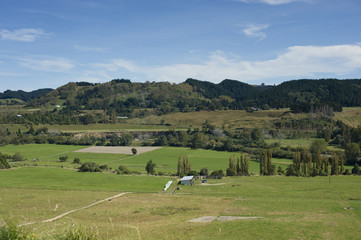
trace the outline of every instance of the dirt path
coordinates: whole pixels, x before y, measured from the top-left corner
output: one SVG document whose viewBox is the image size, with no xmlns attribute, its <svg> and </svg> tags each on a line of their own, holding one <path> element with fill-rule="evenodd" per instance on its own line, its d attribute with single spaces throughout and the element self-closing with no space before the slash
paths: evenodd
<svg viewBox="0 0 361 240">
<path fill-rule="evenodd" d="M 30 222 L 22 224 L 19 225 L 19 227 L 23 226 L 30 225 L 38 223 L 47 223 L 55 221 L 64 217 L 72 213 L 86 209 L 96 205 L 107 201 L 111 201 L 113 199 L 120 197 L 129 193 L 130 192 L 124 192 L 126 193 L 121 193 L 105 199 L 97 201 L 97 202 L 91 204 L 77 209 L 71 210 L 57 216 L 46 220 L 40 221 Z"/>
<path fill-rule="evenodd" d="M 228 216 L 218 216 L 220 217 L 214 216 L 204 216 L 194 219 L 187 221 L 190 222 L 202 222 L 200 223 L 208 222 L 212 222 L 217 220 L 218 221 L 226 221 L 241 220 L 258 219 L 263 217 L 246 217 Z"/>
</svg>

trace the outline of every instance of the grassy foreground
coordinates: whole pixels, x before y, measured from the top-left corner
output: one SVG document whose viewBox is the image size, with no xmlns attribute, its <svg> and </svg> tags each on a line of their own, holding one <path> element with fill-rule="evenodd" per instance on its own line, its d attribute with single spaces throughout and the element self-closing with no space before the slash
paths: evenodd
<svg viewBox="0 0 361 240">
<path fill-rule="evenodd" d="M 209 180 L 209 185 L 201 185 L 198 180 L 194 186 L 182 186 L 180 190 L 175 190 L 174 194 L 146 193 L 137 191 L 135 182 L 133 192 L 116 199 L 71 214 L 52 223 L 38 223 L 24 227 L 26 231 L 33 233 L 39 239 L 45 238 L 55 232 L 65 232 L 71 225 L 85 226 L 96 231 L 101 239 L 359 239 L 361 232 L 361 191 L 361 176 L 334 176 L 330 177 L 302 178 L 290 177 L 230 177 L 219 180 Z M 23 189 L 16 188 L 9 186 L 0 188 L 1 216 L 9 216 L 14 220 L 20 223 L 37 220 L 42 220 L 58 215 L 69 209 L 75 209 L 105 197 L 112 196 L 114 192 L 103 190 L 94 191 L 84 187 L 84 191 L 35 189 L 29 184 Z M 204 216 L 256 216 L 262 218 L 256 219 L 191 223 L 189 220 Z M 14 178 L 7 174 L 6 179 Z M 127 179 L 122 179 L 123 184 Z M 176 186 L 172 185 L 171 190 Z"/>
</svg>

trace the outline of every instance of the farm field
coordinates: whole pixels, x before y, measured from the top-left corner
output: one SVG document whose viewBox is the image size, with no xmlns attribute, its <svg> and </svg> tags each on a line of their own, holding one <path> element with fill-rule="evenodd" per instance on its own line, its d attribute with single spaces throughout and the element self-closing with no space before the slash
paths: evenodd
<svg viewBox="0 0 361 240">
<path fill-rule="evenodd" d="M 101 239 L 227 239 L 358 239 L 361 233 L 361 194 L 358 190 L 361 186 L 361 176 L 339 176 L 308 178 L 284 177 L 255 177 L 229 177 L 219 180 L 209 180 L 207 185 L 202 185 L 198 179 L 194 186 L 182 186 L 172 194 L 175 184 L 170 187 L 169 194 L 144 192 L 144 188 L 137 188 L 138 182 L 132 184 L 134 190 L 123 196 L 70 214 L 65 217 L 50 223 L 37 223 L 21 227 L 26 231 L 34 234 L 39 239 L 50 236 L 55 232 L 64 232 L 72 226 L 83 226 L 89 231 L 96 232 Z M 9 217 L 20 224 L 48 219 L 71 209 L 76 209 L 94 202 L 100 199 L 115 195 L 118 191 L 107 185 L 111 182 L 104 182 L 102 186 L 96 186 L 93 190 L 84 186 L 84 190 L 33 188 L 31 181 L 21 188 L 14 187 L 9 179 L 20 176 L 7 174 L 18 170 L 4 170 L 8 185 L 0 188 L 0 204 L 7 207 L 0 207 L 1 216 Z M 260 218 L 229 221 L 197 222 L 188 221 L 205 216 L 227 216 L 258 217 Z M 120 180 L 119 185 L 133 182 L 135 177 Z M 160 183 L 153 182 L 152 186 L 162 185 L 164 177 Z M 56 171 L 73 172 L 69 170 L 57 169 Z M 106 174 L 92 174 L 99 180 L 98 176 Z M 24 168 L 25 173 L 31 168 Z"/>
<path fill-rule="evenodd" d="M 120 164 L 127 167 L 131 170 L 146 174 L 145 167 L 148 161 L 151 160 L 156 164 L 156 171 L 166 172 L 172 174 L 176 173 L 177 169 L 178 157 L 188 156 L 189 160 L 192 165 L 192 169 L 198 171 L 203 168 L 207 168 L 211 171 L 222 169 L 224 172 L 228 167 L 230 156 L 240 156 L 240 153 L 230 152 L 225 152 L 209 150 L 172 147 L 164 147 L 148 152 L 135 155 L 127 154 L 97 153 L 77 152 L 78 150 L 85 151 L 89 147 L 85 146 L 59 145 L 48 144 L 29 144 L 25 145 L 8 145 L 0 148 L 0 153 L 12 155 L 18 152 L 22 154 L 27 161 L 17 162 L 16 165 L 21 166 L 38 166 L 49 167 L 78 168 L 78 164 L 71 163 L 75 157 L 79 158 L 82 163 L 87 162 L 94 162 L 100 165 L 106 165 L 114 169 L 118 168 Z M 284 169 L 291 163 L 291 160 L 273 158 L 273 162 L 277 167 L 280 166 Z M 249 160 L 249 172 L 254 173 L 259 173 L 259 163 L 252 159 Z M 60 162 L 58 158 L 68 156 L 67 162 Z"/>
<path fill-rule="evenodd" d="M 343 121 L 346 124 L 353 127 L 357 127 L 361 125 L 361 108 L 359 107 L 345 107 L 342 112 L 336 112 L 335 115 L 334 119 L 337 120 Z"/>
<path fill-rule="evenodd" d="M 278 176 L 258 176 L 259 163 L 251 159 L 249 171 L 257 176 L 243 177 L 225 177 L 221 179 L 209 179 L 205 185 L 198 179 L 193 186 L 180 186 L 177 191 L 177 177 L 150 176 L 145 174 L 145 165 L 151 159 L 156 165 L 156 172 L 176 173 L 178 156 L 188 156 L 194 171 L 206 167 L 211 171 L 221 169 L 225 171 L 228 166 L 228 158 L 233 155 L 239 156 L 239 153 L 221 152 L 209 150 L 169 147 L 163 147 L 137 155 L 108 153 L 106 146 L 100 148 L 105 152 L 94 153 L 86 152 L 89 146 L 56 145 L 45 144 L 30 144 L 26 145 L 8 145 L 0 148 L 0 152 L 12 155 L 19 152 L 28 160 L 16 163 L 17 167 L 0 171 L 0 221 L 10 220 L 22 226 L 22 230 L 30 234 L 34 233 L 35 239 L 53 239 L 55 233 L 62 233 L 74 227 L 80 226 L 87 231 L 96 233 L 100 239 L 264 239 L 358 239 L 361 233 L 361 176 L 340 176 L 305 178 Z M 81 162 L 94 162 L 107 165 L 113 169 L 100 173 L 82 173 L 75 170 L 80 165 L 71 163 L 74 157 L 80 158 Z M 120 165 L 126 166 L 131 170 L 140 172 L 142 175 L 118 175 L 112 172 Z M 272 158 L 274 164 L 285 169 L 292 160 Z M 216 220 L 208 222 L 189 222 L 190 220 L 210 216 Z M 126 194 L 90 207 L 85 207 L 121 193 Z M 51 222 L 42 222 L 68 212 L 72 213 Z M 170 180 L 174 182 L 166 192 L 162 191 L 165 184 Z M 244 217 L 240 220 L 220 221 L 231 217 Z M 60 156 L 69 156 L 65 163 L 59 161 Z"/>
</svg>

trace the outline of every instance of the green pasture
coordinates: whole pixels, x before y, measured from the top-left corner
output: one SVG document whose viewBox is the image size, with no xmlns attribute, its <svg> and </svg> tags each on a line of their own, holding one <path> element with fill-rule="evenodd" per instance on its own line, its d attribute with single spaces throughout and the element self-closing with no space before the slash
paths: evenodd
<svg viewBox="0 0 361 240">
<path fill-rule="evenodd" d="M 298 148 L 308 149 L 309 148 L 311 144 L 316 138 L 301 138 L 297 139 L 265 139 L 265 141 L 267 144 L 278 143 L 282 146 L 280 147 Z"/>
<path fill-rule="evenodd" d="M 0 188 L 40 189 L 55 190 L 74 190 L 97 191 L 112 191 L 121 192 L 125 191 L 142 192 L 155 192 L 163 190 L 164 185 L 171 179 L 168 177 L 155 177 L 143 175 L 141 176 L 121 175 L 106 173 L 100 173 L 78 172 L 74 170 L 57 168 L 33 167 L 24 167 L 0 171 Z"/>
<path fill-rule="evenodd" d="M 173 194 L 149 193 L 132 193 L 71 214 L 52 223 L 37 223 L 23 228 L 30 233 L 34 233 L 38 239 L 45 238 L 55 232 L 63 232 L 73 226 L 82 226 L 98 233 L 101 239 L 338 239 L 359 239 L 361 232 L 361 176 L 338 176 L 309 178 L 252 176 L 254 177 L 227 177 L 220 180 L 208 180 L 208 185 L 202 185 L 198 179 L 193 186 L 180 186 L 180 190 L 175 190 Z M 44 220 L 62 213 L 70 209 L 75 209 L 116 194 L 103 187 L 99 190 L 90 190 L 86 188 L 80 191 L 57 189 L 50 190 L 34 188 L 28 183 L 28 188 L 20 189 L 12 185 L 5 187 L 0 187 L 0 204 L 5 207 L 0 208 L 1 216 L 8 216 L 15 221 L 23 223 L 39 220 Z M 220 221 L 191 223 L 189 220 L 205 216 L 228 216 L 257 217 L 261 218 L 227 221 Z M 10 172 L 15 170 L 0 171 L 0 174 Z M 103 174 L 92 174 L 95 179 Z M 136 188 L 139 183 L 135 181 L 132 187 Z M 69 170 L 56 169 L 60 171 L 72 172 Z M 171 189 L 176 187 L 172 184 Z"/>
<path fill-rule="evenodd" d="M 26 145 L 8 145 L 0 148 L 0 152 L 12 155 L 19 152 L 28 160 L 14 163 L 15 166 L 37 166 L 50 167 L 79 168 L 78 164 L 72 164 L 73 159 L 77 157 L 82 163 L 87 162 L 94 162 L 100 165 L 106 165 L 114 170 L 121 165 L 127 166 L 130 170 L 145 173 L 145 166 L 150 159 L 156 164 L 156 172 L 164 172 L 169 174 L 173 174 L 177 172 L 178 157 L 188 156 L 190 162 L 193 170 L 199 171 L 203 168 L 207 168 L 210 172 L 216 170 L 222 169 L 224 171 L 228 168 L 229 162 L 229 158 L 234 155 L 239 158 L 240 153 L 226 152 L 210 150 L 170 147 L 165 147 L 138 155 L 111 154 L 105 153 L 95 153 L 73 152 L 87 147 L 85 146 L 59 145 L 47 144 L 30 144 Z M 284 169 L 291 163 L 291 160 L 273 158 L 273 162 L 277 167 L 280 166 Z M 254 173 L 259 173 L 259 163 L 252 159 L 249 160 L 249 172 Z M 67 162 L 60 162 L 59 157 L 68 156 Z"/>
</svg>

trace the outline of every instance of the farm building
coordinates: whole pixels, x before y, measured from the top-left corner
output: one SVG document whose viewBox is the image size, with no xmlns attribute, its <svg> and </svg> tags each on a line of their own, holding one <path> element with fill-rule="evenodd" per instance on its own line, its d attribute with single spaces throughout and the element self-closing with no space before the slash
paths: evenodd
<svg viewBox="0 0 361 240">
<path fill-rule="evenodd" d="M 181 185 L 192 185 L 194 181 L 194 176 L 184 176 L 181 180 Z"/>
</svg>

